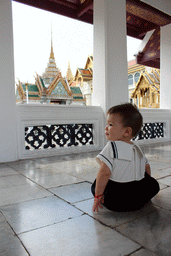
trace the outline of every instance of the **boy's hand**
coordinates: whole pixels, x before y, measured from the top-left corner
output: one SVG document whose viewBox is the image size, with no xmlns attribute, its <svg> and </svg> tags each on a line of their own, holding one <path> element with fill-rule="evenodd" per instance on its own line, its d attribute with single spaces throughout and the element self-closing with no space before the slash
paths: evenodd
<svg viewBox="0 0 171 256">
<path fill-rule="evenodd" d="M 100 207 L 102 209 L 103 208 L 101 204 L 104 203 L 104 196 L 103 195 L 99 198 L 94 198 L 93 211 L 93 212 L 97 211 L 98 213 L 98 207 Z"/>
</svg>

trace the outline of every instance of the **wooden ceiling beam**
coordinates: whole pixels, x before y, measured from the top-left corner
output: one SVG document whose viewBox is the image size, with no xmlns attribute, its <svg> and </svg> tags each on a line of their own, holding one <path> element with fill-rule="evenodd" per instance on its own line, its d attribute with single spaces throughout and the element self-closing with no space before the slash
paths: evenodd
<svg viewBox="0 0 171 256">
<path fill-rule="evenodd" d="M 149 5 L 145 3 L 138 0 L 126 0 L 126 10 L 127 12 L 136 16 L 140 18 L 144 19 L 149 22 L 151 22 L 159 26 L 163 26 L 168 24 L 171 23 L 171 16 L 168 15 Z"/>
<path fill-rule="evenodd" d="M 68 1 L 64 0 L 50 0 L 48 1 L 56 3 L 62 5 L 63 5 L 70 8 L 75 9 L 75 10 L 78 9 L 78 5 Z"/>
<path fill-rule="evenodd" d="M 93 7 L 93 0 L 86 0 L 80 7 L 77 12 L 77 16 L 80 17 L 90 9 L 94 8 Z"/>
</svg>

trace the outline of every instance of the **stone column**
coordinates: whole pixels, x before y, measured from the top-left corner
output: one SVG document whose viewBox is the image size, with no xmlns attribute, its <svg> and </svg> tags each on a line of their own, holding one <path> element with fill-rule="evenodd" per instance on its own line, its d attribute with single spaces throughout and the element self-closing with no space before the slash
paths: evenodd
<svg viewBox="0 0 171 256">
<path fill-rule="evenodd" d="M 14 161 L 18 159 L 17 146 L 17 128 L 16 124 L 15 93 L 14 71 L 14 67 L 13 40 L 12 15 L 12 11 L 11 0 L 1 0 L 0 3 L 0 146 L 0 162 Z"/>
<path fill-rule="evenodd" d="M 160 108 L 165 109 L 171 109 L 171 24 L 168 25 L 161 28 L 161 44 L 160 63 L 160 71 L 161 69 L 160 76 Z"/>
<path fill-rule="evenodd" d="M 92 104 L 94 105 L 101 106 L 105 114 L 107 109 L 112 106 L 118 104 L 128 102 L 128 89 L 127 60 L 126 31 L 126 0 L 94 0 L 94 47 L 93 70 L 93 87 Z"/>
</svg>

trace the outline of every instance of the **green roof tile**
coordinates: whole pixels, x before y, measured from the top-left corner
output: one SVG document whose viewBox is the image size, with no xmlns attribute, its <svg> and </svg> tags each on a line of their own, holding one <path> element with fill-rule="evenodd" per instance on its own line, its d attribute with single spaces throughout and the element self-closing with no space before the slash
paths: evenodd
<svg viewBox="0 0 171 256">
<path fill-rule="evenodd" d="M 81 89 L 78 87 L 70 87 L 73 94 L 82 94 Z"/>
<path fill-rule="evenodd" d="M 83 97 L 79 97 L 75 96 L 75 97 L 72 98 L 74 99 L 83 99 Z"/>
<path fill-rule="evenodd" d="M 37 92 L 39 92 L 37 85 L 33 84 L 27 84 L 28 91 Z M 26 84 L 22 84 L 22 86 L 24 90 L 25 92 L 26 90 Z"/>
</svg>

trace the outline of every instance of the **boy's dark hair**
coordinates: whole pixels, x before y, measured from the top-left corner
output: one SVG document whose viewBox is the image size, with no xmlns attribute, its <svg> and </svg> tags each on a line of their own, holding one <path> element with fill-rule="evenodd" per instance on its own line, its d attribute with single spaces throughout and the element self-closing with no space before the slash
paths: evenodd
<svg viewBox="0 0 171 256">
<path fill-rule="evenodd" d="M 140 131 L 143 124 L 143 119 L 141 114 L 137 108 L 138 107 L 134 106 L 130 103 L 124 103 L 126 104 L 122 104 L 111 107 L 107 112 L 107 114 L 119 114 L 122 118 L 122 120 L 124 127 L 131 127 L 132 129 L 132 135 L 133 137 L 137 135 L 139 131 Z"/>
</svg>

